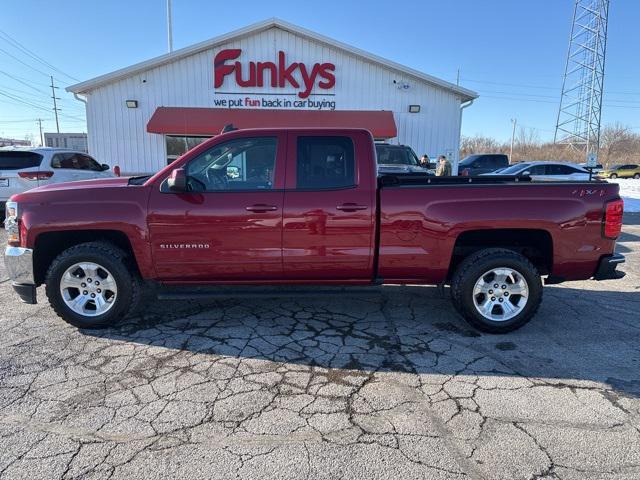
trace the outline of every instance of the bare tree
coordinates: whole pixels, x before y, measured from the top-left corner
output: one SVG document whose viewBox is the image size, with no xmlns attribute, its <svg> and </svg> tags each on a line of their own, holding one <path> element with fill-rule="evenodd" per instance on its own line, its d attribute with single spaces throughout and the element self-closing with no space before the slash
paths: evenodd
<svg viewBox="0 0 640 480">
<path fill-rule="evenodd" d="M 496 140 L 492 138 L 477 135 L 472 137 L 464 136 L 461 139 L 461 145 L 460 158 L 477 153 L 494 153 L 502 151 L 504 147 Z"/>
<path fill-rule="evenodd" d="M 566 145 L 555 144 L 551 142 L 541 142 L 536 129 L 521 127 L 515 140 L 512 162 L 518 162 L 526 160 L 548 160 L 580 163 L 586 161 L 584 152 Z M 601 144 L 599 162 L 605 166 L 624 163 L 640 163 L 640 134 L 635 133 L 628 127 L 618 123 L 604 127 L 601 134 Z M 501 143 L 492 138 L 479 135 L 471 137 L 462 137 L 460 154 L 461 158 L 474 153 L 507 153 L 510 145 L 506 142 Z"/>
<path fill-rule="evenodd" d="M 604 127 L 601 133 L 600 150 L 600 163 L 607 167 L 611 164 L 622 163 L 623 158 L 627 158 L 635 152 L 637 156 L 640 152 L 637 150 L 638 136 L 633 134 L 629 128 L 618 123 Z"/>
</svg>

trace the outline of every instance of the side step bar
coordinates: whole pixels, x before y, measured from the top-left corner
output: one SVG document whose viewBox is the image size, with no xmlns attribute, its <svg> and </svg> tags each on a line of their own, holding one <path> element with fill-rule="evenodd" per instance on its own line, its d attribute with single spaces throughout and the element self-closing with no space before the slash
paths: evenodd
<svg viewBox="0 0 640 480">
<path fill-rule="evenodd" d="M 344 287 L 330 287 L 313 285 L 311 286 L 288 286 L 266 287 L 262 286 L 250 287 L 221 286 L 209 287 L 161 287 L 156 291 L 156 295 L 159 300 L 217 299 L 230 298 L 299 298 L 320 296 L 324 297 L 341 295 L 356 296 L 378 296 L 381 292 L 380 285 Z"/>
</svg>

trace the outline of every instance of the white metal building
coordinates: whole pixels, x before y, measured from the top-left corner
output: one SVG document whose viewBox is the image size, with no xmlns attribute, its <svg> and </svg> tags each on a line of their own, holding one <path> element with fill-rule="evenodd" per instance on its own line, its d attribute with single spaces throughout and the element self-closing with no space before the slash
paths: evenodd
<svg viewBox="0 0 640 480">
<path fill-rule="evenodd" d="M 123 173 L 152 173 L 204 139 L 216 134 L 232 118 L 235 126 L 349 126 L 370 128 L 376 137 L 390 142 L 411 145 L 418 155 L 426 153 L 431 157 L 445 153 L 457 167 L 462 111 L 478 95 L 474 92 L 371 54 L 278 19 L 270 19 L 180 50 L 68 87 L 80 99 L 86 102 L 89 151 L 99 162 L 120 166 Z"/>
</svg>

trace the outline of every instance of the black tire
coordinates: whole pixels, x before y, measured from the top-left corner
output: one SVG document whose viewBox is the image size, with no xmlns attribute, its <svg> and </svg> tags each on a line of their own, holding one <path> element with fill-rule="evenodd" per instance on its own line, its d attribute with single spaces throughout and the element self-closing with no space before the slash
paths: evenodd
<svg viewBox="0 0 640 480">
<path fill-rule="evenodd" d="M 636 179 L 640 179 L 640 173 L 635 173 L 637 174 L 634 174 L 633 178 Z"/>
<path fill-rule="evenodd" d="M 617 174 L 613 173 L 611 174 L 610 174 L 609 178 L 611 179 L 615 179 L 619 176 Z"/>
<path fill-rule="evenodd" d="M 53 260 L 46 274 L 46 294 L 51 305 L 57 315 L 70 324 L 79 328 L 105 328 L 113 325 L 118 321 L 133 314 L 137 308 L 141 297 L 141 282 L 126 253 L 111 243 L 99 241 L 75 245 L 65 250 Z M 77 313 L 67 306 L 60 291 L 60 283 L 62 276 L 69 267 L 80 262 L 93 262 L 104 267 L 113 275 L 118 291 L 112 307 L 103 314 L 95 316 L 86 316 Z"/>
<path fill-rule="evenodd" d="M 481 250 L 470 255 L 462 261 L 454 273 L 451 284 L 451 294 L 452 302 L 456 310 L 470 325 L 484 332 L 501 334 L 516 330 L 531 320 L 537 311 L 542 300 L 542 283 L 539 273 L 534 265 L 525 257 L 511 250 L 498 248 L 490 248 Z M 504 321 L 494 321 L 482 315 L 476 308 L 474 303 L 473 290 L 477 280 L 489 270 L 502 267 L 510 268 L 518 272 L 527 283 L 529 295 L 524 308 L 512 318 Z"/>
</svg>

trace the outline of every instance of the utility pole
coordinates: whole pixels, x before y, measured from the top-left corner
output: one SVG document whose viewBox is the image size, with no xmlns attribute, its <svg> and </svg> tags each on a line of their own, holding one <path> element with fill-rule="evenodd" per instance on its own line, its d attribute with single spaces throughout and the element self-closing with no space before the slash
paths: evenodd
<svg viewBox="0 0 640 480">
<path fill-rule="evenodd" d="M 167 24 L 168 46 L 168 50 L 170 54 L 173 50 L 173 46 L 172 25 L 172 5 L 171 0 L 167 0 Z"/>
<path fill-rule="evenodd" d="M 515 134 L 517 122 L 517 119 L 511 119 L 512 127 L 512 134 L 511 138 L 510 151 L 509 162 L 513 164 L 513 151 Z"/>
<path fill-rule="evenodd" d="M 56 126 L 57 133 L 60 133 L 59 125 L 58 112 L 60 110 L 57 106 L 57 101 L 60 98 L 56 97 L 55 91 L 58 87 L 54 87 L 54 81 L 53 76 L 50 76 L 51 80 L 52 97 L 53 101 L 53 108 L 55 116 Z"/>
<path fill-rule="evenodd" d="M 39 125 L 39 129 L 41 142 L 41 146 L 44 146 L 43 134 L 42 127 L 42 119 L 39 118 L 36 120 Z"/>
</svg>

